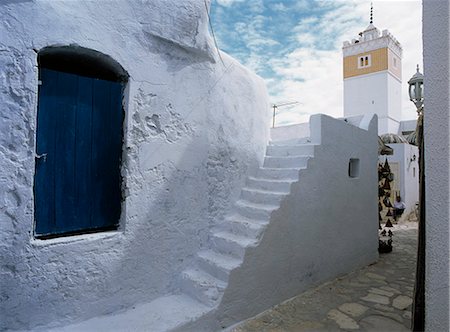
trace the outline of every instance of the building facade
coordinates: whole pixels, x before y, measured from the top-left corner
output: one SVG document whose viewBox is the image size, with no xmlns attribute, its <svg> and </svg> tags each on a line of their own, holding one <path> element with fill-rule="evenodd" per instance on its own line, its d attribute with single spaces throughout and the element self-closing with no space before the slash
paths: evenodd
<svg viewBox="0 0 450 332">
<path fill-rule="evenodd" d="M 402 121 L 401 116 L 402 103 L 401 96 L 402 89 L 407 87 L 402 86 L 402 47 L 398 40 L 387 30 L 381 31 L 373 24 L 372 17 L 369 26 L 359 34 L 358 38 L 351 41 L 345 41 L 343 45 L 344 113 L 345 118 L 373 113 L 378 115 L 378 135 L 385 136 L 407 135 L 415 131 L 415 121 Z M 393 148 L 394 155 L 386 157 L 380 157 L 380 164 L 387 159 L 395 171 L 395 178 L 396 190 L 392 191 L 394 197 L 401 196 L 407 207 L 405 215 L 413 211 L 418 200 L 418 148 L 405 142 L 408 142 L 400 137 L 401 141 L 383 141 L 387 144 L 395 143 L 389 146 Z"/>
<path fill-rule="evenodd" d="M 401 117 L 402 59 L 402 46 L 389 31 L 384 29 L 382 33 L 371 23 L 365 30 L 359 34 L 359 38 L 344 42 L 343 49 L 344 104 L 344 117 L 373 113 L 377 114 L 379 119 L 379 133 L 398 133 Z"/>
<path fill-rule="evenodd" d="M 181 7 L 177 1 L 1 1 L 0 54 L 0 254 L 0 329 L 30 329 L 49 324 L 58 325 L 129 308 L 178 289 L 178 276 L 201 246 L 207 242 L 209 226 L 239 194 L 246 171 L 261 164 L 269 134 L 269 104 L 265 86 L 262 80 L 225 54 L 219 59 L 208 32 L 207 13 L 204 1 L 185 1 Z M 86 66 L 71 66 L 81 62 Z M 106 217 L 107 225 L 99 220 Z"/>
</svg>

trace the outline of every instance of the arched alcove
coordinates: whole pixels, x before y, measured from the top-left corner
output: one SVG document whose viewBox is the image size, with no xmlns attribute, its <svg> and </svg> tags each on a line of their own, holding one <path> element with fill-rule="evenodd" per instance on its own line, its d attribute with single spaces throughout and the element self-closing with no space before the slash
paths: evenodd
<svg viewBox="0 0 450 332">
<path fill-rule="evenodd" d="M 118 82 L 127 82 L 129 75 L 119 63 L 109 56 L 98 51 L 74 45 L 68 46 L 51 46 L 43 48 L 38 54 L 38 60 L 39 68 L 45 68 L 68 73 L 71 73 L 83 76 Z"/>
<path fill-rule="evenodd" d="M 38 54 L 39 74 L 35 176 L 34 188 L 35 200 L 35 236 L 43 239 L 47 238 L 114 229 L 118 229 L 121 210 L 122 193 L 121 186 L 122 180 L 120 171 L 122 151 L 124 110 L 122 105 L 124 88 L 129 76 L 121 65 L 110 57 L 97 51 L 75 46 L 44 47 Z"/>
</svg>

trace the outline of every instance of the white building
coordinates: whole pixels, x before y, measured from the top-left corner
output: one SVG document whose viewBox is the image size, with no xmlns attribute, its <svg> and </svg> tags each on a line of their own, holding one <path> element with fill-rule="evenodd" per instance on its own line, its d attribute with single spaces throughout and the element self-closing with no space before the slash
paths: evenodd
<svg viewBox="0 0 450 332">
<path fill-rule="evenodd" d="M 374 26 L 371 18 L 369 26 L 359 34 L 358 38 L 351 41 L 345 41 L 343 45 L 344 112 L 344 117 L 354 116 L 374 113 L 378 115 L 378 132 L 380 136 L 392 137 L 406 135 L 415 131 L 416 121 L 402 121 L 401 116 L 402 105 L 401 100 L 401 91 L 408 88 L 402 82 L 402 46 L 388 30 L 383 30 L 381 34 L 379 29 Z M 406 215 L 413 210 L 418 199 L 418 147 L 408 144 L 401 137 L 397 139 L 384 141 L 395 150 L 392 156 L 380 157 L 380 162 L 389 161 L 395 177 L 394 188 L 391 192 L 391 200 L 395 200 L 396 196 L 400 195 L 407 206 Z"/>
<path fill-rule="evenodd" d="M 344 117 L 373 113 L 377 114 L 379 118 L 378 134 L 389 133 L 397 133 L 399 129 L 401 118 L 402 61 L 402 48 L 399 42 L 386 29 L 381 33 L 370 21 L 370 25 L 361 33 L 358 39 L 354 39 L 350 42 L 345 41 L 343 47 L 344 104 Z"/>
<path fill-rule="evenodd" d="M 59 330 L 66 325 L 66 331 L 167 331 L 178 327 L 181 331 L 213 331 L 250 317 L 306 289 L 376 261 L 378 255 L 376 191 L 377 121 L 373 115 L 343 121 L 320 115 L 312 116 L 310 124 L 296 129 L 284 139 L 276 139 L 278 130 L 274 130 L 273 144 L 268 146 L 270 113 L 267 93 L 263 81 L 224 53 L 219 56 L 208 33 L 208 12 L 204 0 L 102 1 L 7 1 L 0 1 L 0 161 L 0 330 Z"/>
</svg>

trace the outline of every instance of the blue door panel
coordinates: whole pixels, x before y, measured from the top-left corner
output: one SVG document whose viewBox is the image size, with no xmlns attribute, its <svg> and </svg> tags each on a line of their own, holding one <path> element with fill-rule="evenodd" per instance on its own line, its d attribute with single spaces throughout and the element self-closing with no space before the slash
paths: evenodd
<svg viewBox="0 0 450 332">
<path fill-rule="evenodd" d="M 123 121 L 122 104 L 122 85 L 118 83 L 114 83 L 110 85 L 111 92 L 110 95 L 110 101 L 111 113 L 116 114 L 120 114 L 120 116 L 111 116 L 110 128 L 109 131 L 113 133 L 110 137 L 110 146 L 122 146 L 123 142 L 122 141 L 123 134 L 122 125 Z M 121 174 L 120 163 L 116 162 L 117 166 L 110 168 L 110 178 L 120 179 L 119 182 L 111 182 L 110 201 L 121 202 L 122 197 L 121 190 Z M 111 208 L 110 217 L 116 220 L 119 220 L 121 211 L 121 205 L 117 204 L 110 207 Z M 119 160 L 120 162 L 122 155 L 122 149 L 112 149 L 111 154 L 111 158 L 112 162 Z M 119 128 L 122 130 L 116 130 L 113 128 Z"/>
<path fill-rule="evenodd" d="M 36 224 L 35 231 L 37 235 L 52 235 L 91 230 L 117 226 L 120 215 L 121 193 L 120 161 L 121 157 L 123 113 L 121 103 L 122 85 L 118 83 L 79 76 L 45 69 L 41 69 L 41 82 L 39 97 L 37 140 L 37 154 L 47 153 L 46 158 L 37 159 L 35 181 L 35 212 Z"/>
<path fill-rule="evenodd" d="M 75 202 L 75 157 L 76 159 L 75 151 L 76 139 L 75 135 L 76 123 L 76 111 L 77 77 L 74 75 L 59 73 L 58 78 L 58 83 L 59 95 L 55 117 L 57 125 L 55 129 L 56 133 L 55 162 L 54 173 L 55 171 L 55 215 L 57 230 L 62 229 L 67 232 L 77 230 L 77 224 L 75 218 L 75 209 L 77 208 Z"/>
<path fill-rule="evenodd" d="M 41 76 L 41 81 L 47 82 L 45 88 L 39 87 L 39 93 L 45 94 L 46 98 L 40 98 L 39 103 L 39 109 L 46 109 L 46 112 L 38 112 L 37 125 L 37 140 L 36 153 L 38 157 L 36 158 L 35 191 L 35 219 L 44 222 L 36 223 L 36 233 L 43 234 L 48 234 L 55 231 L 55 179 L 54 174 L 55 152 L 55 144 L 56 138 L 54 129 L 56 126 L 56 120 L 54 114 L 56 107 L 56 99 L 58 83 L 58 73 L 51 71 L 42 71 Z"/>
<path fill-rule="evenodd" d="M 93 109 L 93 135 L 94 135 L 92 147 L 93 182 L 95 186 L 93 189 L 93 223 L 101 227 L 108 223 L 110 203 L 109 205 L 109 192 L 110 180 L 109 167 L 112 147 L 109 143 L 110 138 L 108 134 L 109 129 L 110 117 L 109 111 L 110 109 L 110 102 L 109 98 L 110 90 L 110 85 L 106 81 L 95 80 L 93 83 L 94 88 Z"/>
<path fill-rule="evenodd" d="M 78 83 L 76 137 L 77 139 L 75 165 L 77 172 L 77 179 L 91 179 L 91 156 L 92 134 L 92 110 L 93 86 L 92 79 L 84 77 L 79 77 Z M 91 227 L 91 205 L 92 185 L 90 180 L 88 181 L 77 181 L 75 193 L 77 207 L 76 214 L 76 218 L 80 229 L 86 229 Z"/>
</svg>

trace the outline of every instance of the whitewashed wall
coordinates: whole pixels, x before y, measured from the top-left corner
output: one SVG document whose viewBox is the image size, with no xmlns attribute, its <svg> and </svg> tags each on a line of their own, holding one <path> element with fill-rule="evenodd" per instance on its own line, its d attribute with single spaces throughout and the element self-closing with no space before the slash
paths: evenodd
<svg viewBox="0 0 450 332">
<path fill-rule="evenodd" d="M 405 203 L 406 207 L 405 213 L 407 214 L 412 211 L 419 199 L 419 181 L 418 148 L 412 145 L 403 143 L 396 144 L 388 144 L 394 151 L 393 155 L 389 156 L 380 156 L 379 160 L 382 164 L 387 159 L 389 163 L 399 163 L 399 179 L 396 179 L 399 184 L 400 195 Z"/>
<path fill-rule="evenodd" d="M 268 137 L 270 114 L 267 94 L 262 81 L 225 54 L 219 60 L 208 33 L 205 3 L 201 0 L 183 1 L 183 5 L 174 0 L 132 1 L 7 1 L 0 2 L 0 213 L 0 252 L 1 260 L 0 281 L 0 328 L 24 329 L 45 324 L 65 324 L 127 308 L 137 303 L 146 302 L 177 288 L 175 281 L 182 269 L 191 262 L 192 256 L 206 239 L 207 229 L 217 221 L 237 195 L 247 170 L 261 164 Z M 47 46 L 72 44 L 96 50 L 115 59 L 130 75 L 124 102 L 125 120 L 122 174 L 124 178 L 122 215 L 119 231 L 46 240 L 33 239 L 34 210 L 33 189 L 37 96 L 37 52 Z"/>
<path fill-rule="evenodd" d="M 308 168 L 300 173 L 300 180 L 291 186 L 291 194 L 282 202 L 279 210 L 275 211 L 258 247 L 248 250 L 243 266 L 230 276 L 230 284 L 234 282 L 236 287 L 228 286 L 234 293 L 225 293 L 221 305 L 224 309 L 224 314 L 220 318 L 222 322 L 258 313 L 311 287 L 374 262 L 378 259 L 377 169 L 377 116 L 372 117 L 367 131 L 352 125 L 325 115 L 313 115 L 310 121 L 311 139 L 313 143 L 321 143 L 314 149 L 314 156 L 308 163 Z M 349 178 L 348 171 L 350 157 L 360 159 L 360 172 L 357 178 Z M 253 305 L 245 307 L 238 304 L 242 298 L 254 298 Z"/>
<path fill-rule="evenodd" d="M 426 265 L 425 288 L 425 330 L 430 332 L 435 331 L 446 331 L 450 330 L 449 299 L 450 294 L 449 259 L 449 220 L 450 208 L 449 193 L 450 189 L 449 182 L 450 141 L 449 137 L 450 91 L 449 79 L 450 75 L 449 43 L 450 7 L 448 1 L 423 1 L 423 31 L 425 104 L 424 123 L 426 194 L 426 234 L 425 254 Z"/>
<path fill-rule="evenodd" d="M 272 213 L 269 224 L 257 246 L 246 250 L 243 264 L 231 273 L 228 286 L 217 311 L 179 331 L 217 331 L 222 326 L 228 326 L 238 321 L 248 318 L 309 288 L 372 263 L 378 259 L 378 232 L 377 125 L 377 117 L 370 115 L 358 120 L 360 128 L 346 122 L 323 115 L 312 115 L 310 123 L 311 141 L 317 145 L 314 150 L 314 157 L 308 161 L 308 167 L 300 172 L 299 181 L 292 184 L 290 194 L 282 200 L 280 208 Z M 360 172 L 358 177 L 352 178 L 348 175 L 349 158 L 358 158 L 360 162 Z M 293 125 L 290 129 L 291 137 L 282 136 L 282 140 L 298 138 L 304 131 L 302 126 L 298 126 L 298 133 Z M 280 137 L 284 127 L 272 129 L 271 139 Z"/>
<path fill-rule="evenodd" d="M 399 128 L 399 122 L 401 118 L 401 82 L 386 71 L 344 79 L 344 117 L 356 116 L 363 114 L 377 114 L 379 119 L 378 128 L 379 134 L 390 133 L 397 133 Z"/>
</svg>

